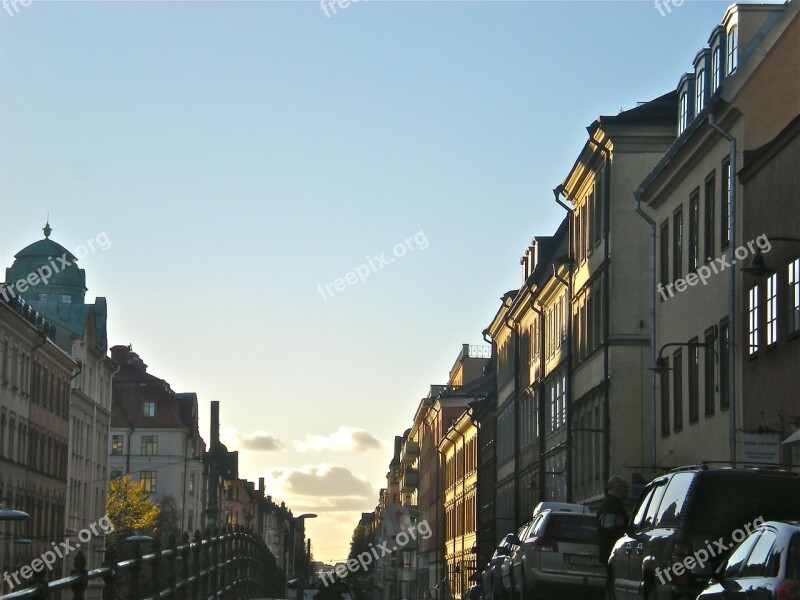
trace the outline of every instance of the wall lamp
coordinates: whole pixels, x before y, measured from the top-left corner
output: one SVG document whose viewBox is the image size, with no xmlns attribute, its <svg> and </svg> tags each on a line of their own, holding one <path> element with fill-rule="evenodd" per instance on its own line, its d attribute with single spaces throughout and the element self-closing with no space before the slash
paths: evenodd
<svg viewBox="0 0 800 600">
<path fill-rule="evenodd" d="M 718 328 L 714 325 L 714 336 L 707 341 L 702 343 L 698 342 L 672 342 L 663 345 L 660 350 L 654 366 L 649 369 L 658 374 L 663 374 L 673 370 L 668 365 L 667 359 L 663 356 L 663 352 L 666 348 L 674 346 L 684 346 L 692 348 L 703 348 L 712 352 L 715 356 L 715 360 L 718 362 L 718 356 L 713 346 L 717 338 Z"/>
<path fill-rule="evenodd" d="M 740 268 L 741 271 L 758 277 L 762 277 L 773 273 L 774 271 L 766 267 L 760 247 L 752 257 L 750 262 L 747 266 Z M 800 238 L 788 237 L 768 237 L 769 242 L 791 242 L 800 243 Z"/>
</svg>

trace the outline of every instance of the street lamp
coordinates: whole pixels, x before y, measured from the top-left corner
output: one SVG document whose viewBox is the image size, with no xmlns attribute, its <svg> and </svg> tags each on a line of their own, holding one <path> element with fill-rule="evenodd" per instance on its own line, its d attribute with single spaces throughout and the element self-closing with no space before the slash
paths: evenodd
<svg viewBox="0 0 800 600">
<path fill-rule="evenodd" d="M 22 511 L 4 507 L 3 505 L 0 505 L 0 521 L 18 521 L 25 520 L 29 518 L 29 514 Z"/>
<path fill-rule="evenodd" d="M 318 515 L 313 513 L 305 513 L 292 519 L 292 527 L 291 538 L 292 548 L 291 557 L 292 566 L 291 570 L 292 578 L 296 578 L 295 568 L 296 570 L 296 523 L 304 520 L 305 519 L 310 519 L 317 518 Z"/>
<path fill-rule="evenodd" d="M 714 343 L 717 338 L 717 328 L 715 325 L 714 330 L 714 336 L 710 339 L 703 343 L 697 342 L 672 342 L 663 345 L 659 351 L 658 357 L 653 367 L 649 369 L 658 374 L 664 374 L 672 370 L 668 365 L 667 359 L 663 357 L 663 351 L 667 348 L 673 346 L 686 346 L 692 348 L 703 348 L 711 351 L 715 356 L 715 358 L 718 362 L 718 356 L 713 346 Z"/>
<path fill-rule="evenodd" d="M 762 277 L 774 272 L 765 265 L 763 256 L 759 247 L 748 265 L 739 269 L 743 272 L 748 273 L 757 277 Z M 800 243 L 800 238 L 788 237 L 767 237 L 770 243 L 774 241 L 781 242 L 791 242 Z"/>
</svg>

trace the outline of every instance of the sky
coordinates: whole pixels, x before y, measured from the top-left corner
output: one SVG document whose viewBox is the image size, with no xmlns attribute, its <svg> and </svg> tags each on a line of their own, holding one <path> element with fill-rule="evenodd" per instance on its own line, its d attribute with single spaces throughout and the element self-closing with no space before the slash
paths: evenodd
<svg viewBox="0 0 800 600">
<path fill-rule="evenodd" d="M 551 192 L 567 175 L 587 137 L 586 127 L 599 115 L 612 115 L 673 90 L 723 15 L 728 2 L 691 0 L 631 1 L 362 1 L 325 13 L 318 2 L 140 2 L 30 0 L 0 10 L 0 269 L 12 265 L 14 253 L 38 239 L 49 213 L 53 239 L 77 254 L 87 280 L 87 299 L 107 298 L 109 345 L 128 344 L 177 392 L 197 392 L 201 407 L 201 430 L 208 441 L 210 401 L 219 399 L 224 443 L 240 452 L 240 475 L 253 481 L 264 476 L 273 499 L 286 501 L 295 514 L 318 513 L 306 526 L 316 560 L 344 559 L 361 512 L 373 510 L 391 458 L 393 438 L 410 426 L 417 405 L 432 384 L 444 384 L 463 343 L 479 344 L 504 292 L 521 284 L 519 259 L 532 236 L 553 234 L 564 214 Z"/>
</svg>

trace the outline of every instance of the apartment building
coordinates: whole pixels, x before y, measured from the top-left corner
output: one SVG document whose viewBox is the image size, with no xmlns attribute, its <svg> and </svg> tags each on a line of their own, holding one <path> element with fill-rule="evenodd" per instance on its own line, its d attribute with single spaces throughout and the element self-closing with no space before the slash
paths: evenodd
<svg viewBox="0 0 800 600">
<path fill-rule="evenodd" d="M 766 248 L 767 237 L 796 233 L 796 193 L 773 205 L 775 185 L 791 193 L 792 178 L 784 169 L 778 182 L 761 179 L 771 168 L 750 154 L 788 133 L 800 105 L 798 89 L 798 2 L 783 4 L 736 4 L 729 7 L 704 48 L 697 53 L 691 71 L 679 78 L 678 138 L 634 194 L 654 232 L 653 265 L 655 332 L 654 346 L 655 373 L 654 465 L 663 468 L 704 460 L 778 462 L 780 435 L 788 435 L 789 421 L 797 418 L 796 395 L 784 402 L 781 391 L 768 399 L 757 382 L 776 365 L 797 355 L 788 329 L 792 313 L 784 307 L 793 289 L 793 247 L 775 245 L 775 276 L 763 281 L 739 270 Z M 756 216 L 768 201 L 769 215 Z M 743 184 L 745 180 L 753 194 L 752 205 Z M 772 165 L 779 166 L 782 159 L 776 154 Z M 759 448 L 774 447 L 767 456 Z M 791 370 L 780 376 L 791 379 Z M 778 314 L 778 296 L 783 306 Z M 765 186 L 771 188 L 766 201 Z"/>
</svg>

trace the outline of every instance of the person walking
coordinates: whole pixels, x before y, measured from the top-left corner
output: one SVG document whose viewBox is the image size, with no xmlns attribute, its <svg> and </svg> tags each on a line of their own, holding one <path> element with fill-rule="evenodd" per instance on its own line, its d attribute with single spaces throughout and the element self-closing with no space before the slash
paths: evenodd
<svg viewBox="0 0 800 600">
<path fill-rule="evenodd" d="M 608 482 L 605 497 L 597 512 L 597 519 L 599 560 L 606 568 L 607 573 L 606 584 L 606 598 L 613 598 L 612 590 L 613 586 L 613 575 L 608 563 L 611 552 L 617 540 L 624 535 L 629 518 L 622 501 L 627 497 L 629 487 L 625 479 L 616 475 L 610 478 Z"/>
</svg>

